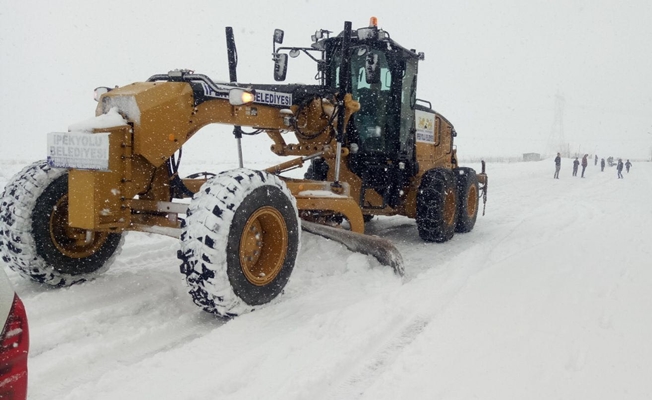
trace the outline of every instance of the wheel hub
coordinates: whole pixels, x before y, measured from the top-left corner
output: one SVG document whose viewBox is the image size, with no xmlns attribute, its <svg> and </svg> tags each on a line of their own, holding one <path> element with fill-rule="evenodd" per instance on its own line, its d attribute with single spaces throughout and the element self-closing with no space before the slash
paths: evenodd
<svg viewBox="0 0 652 400">
<path fill-rule="evenodd" d="M 89 257 L 102 247 L 108 236 L 108 233 L 102 232 L 94 232 L 83 229 L 70 227 L 68 223 L 68 196 L 63 196 L 57 203 L 52 212 L 50 219 L 50 235 L 53 243 L 58 250 L 64 255 L 71 258 L 82 258 Z"/>
<path fill-rule="evenodd" d="M 288 236 L 287 227 L 281 214 L 275 207 L 265 206 L 255 211 L 247 221 L 241 236 L 239 252 L 242 271 L 248 281 L 252 284 L 258 286 L 264 286 L 272 282 L 281 270 L 286 257 L 288 242 Z"/>
<path fill-rule="evenodd" d="M 478 204 L 478 195 L 477 190 L 475 185 L 472 185 L 469 190 L 467 197 L 467 204 L 466 211 L 467 209 L 467 214 L 469 217 L 473 217 L 476 213 Z"/>
<path fill-rule="evenodd" d="M 457 205 L 454 191 L 450 189 L 446 189 L 444 196 L 444 219 L 447 225 L 450 226 L 455 223 L 455 214 Z"/>
</svg>

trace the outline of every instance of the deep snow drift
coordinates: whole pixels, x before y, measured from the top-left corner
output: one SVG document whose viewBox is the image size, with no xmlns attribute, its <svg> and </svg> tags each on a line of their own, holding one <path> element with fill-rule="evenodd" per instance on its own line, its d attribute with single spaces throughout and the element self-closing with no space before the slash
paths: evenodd
<svg viewBox="0 0 652 400">
<path fill-rule="evenodd" d="M 298 262 L 283 295 L 262 309 L 224 323 L 201 311 L 188 296 L 176 255 L 178 240 L 148 234 L 128 233 L 123 252 L 108 272 L 91 282 L 55 290 L 31 283 L 8 272 L 29 313 L 31 340 L 29 399 L 477 399 L 640 399 L 652 397 L 652 289 L 652 205 L 652 164 L 637 162 L 623 180 L 617 180 L 615 168 L 588 167 L 585 179 L 571 177 L 571 160 L 564 159 L 560 180 L 553 180 L 553 161 L 489 165 L 489 199 L 486 216 L 479 217 L 475 230 L 439 245 L 420 241 L 414 221 L 400 217 L 373 219 L 367 231 L 395 241 L 405 260 L 406 276 L 402 279 L 370 257 L 349 252 L 343 246 L 304 232 Z M 0 187 L 28 162 L 2 161 Z"/>
</svg>

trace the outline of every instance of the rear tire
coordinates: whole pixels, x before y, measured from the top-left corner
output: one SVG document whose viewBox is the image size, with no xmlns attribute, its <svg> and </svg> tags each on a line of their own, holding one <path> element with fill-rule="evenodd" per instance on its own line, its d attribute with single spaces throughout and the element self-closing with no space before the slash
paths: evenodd
<svg viewBox="0 0 652 400">
<path fill-rule="evenodd" d="M 260 171 L 238 169 L 224 172 L 206 182 L 191 201 L 186 219 L 182 227 L 181 246 L 178 256 L 182 261 L 181 270 L 185 275 L 193 301 L 205 311 L 224 317 L 231 317 L 253 310 L 257 306 L 270 302 L 280 294 L 289 280 L 299 249 L 300 227 L 296 202 L 284 183 L 276 176 Z"/>
<path fill-rule="evenodd" d="M 473 228 L 476 222 L 479 206 L 479 187 L 476 172 L 471 168 L 461 167 L 454 170 L 457 183 L 458 201 L 458 218 L 455 232 L 462 233 L 470 232 Z"/>
<path fill-rule="evenodd" d="M 423 240 L 431 242 L 445 242 L 451 239 L 454 234 L 458 216 L 456 181 L 452 171 L 440 168 L 436 168 L 428 171 L 423 175 L 417 196 L 417 212 L 416 221 L 419 234 Z"/>
<path fill-rule="evenodd" d="M 86 230 L 68 227 L 68 170 L 51 168 L 45 161 L 38 161 L 25 168 L 13 178 L 5 187 L 1 202 L 0 221 L 0 253 L 4 262 L 12 269 L 28 279 L 54 286 L 67 286 L 93 278 L 107 270 L 119 253 L 124 240 L 121 233 L 92 232 L 88 236 Z"/>
</svg>

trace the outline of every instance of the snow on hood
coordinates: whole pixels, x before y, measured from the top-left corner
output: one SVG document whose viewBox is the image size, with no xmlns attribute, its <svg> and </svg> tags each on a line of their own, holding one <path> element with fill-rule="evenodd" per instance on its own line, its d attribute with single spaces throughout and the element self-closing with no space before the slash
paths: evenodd
<svg viewBox="0 0 652 400">
<path fill-rule="evenodd" d="M 127 122 L 118 111 L 117 107 L 113 107 L 106 113 L 80 122 L 70 125 L 68 129 L 71 132 L 79 131 L 86 132 L 91 132 L 95 129 L 104 129 L 127 124 Z"/>
</svg>

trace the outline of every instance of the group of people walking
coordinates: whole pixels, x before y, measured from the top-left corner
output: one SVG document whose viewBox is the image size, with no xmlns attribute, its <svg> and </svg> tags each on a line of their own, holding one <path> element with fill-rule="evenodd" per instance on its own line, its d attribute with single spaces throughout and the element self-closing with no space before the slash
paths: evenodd
<svg viewBox="0 0 652 400">
<path fill-rule="evenodd" d="M 578 170 L 581 163 L 582 169 L 581 178 L 584 178 L 586 168 L 588 164 L 588 154 L 585 154 L 580 162 L 579 157 L 575 157 L 575 159 L 573 162 L 573 169 L 572 176 L 577 176 Z M 623 163 L 622 159 L 618 159 L 616 166 L 617 174 L 619 179 L 623 179 L 622 171 L 624 166 L 628 174 L 632 165 L 629 159 L 624 163 Z M 561 167 L 561 157 L 559 152 L 555 159 L 555 170 L 554 179 L 559 179 L 559 174 Z M 601 167 L 601 171 L 604 171 L 605 164 L 605 160 L 606 159 L 602 158 L 600 163 Z M 594 161 L 594 165 L 597 165 L 598 160 L 598 156 L 595 154 Z"/>
<path fill-rule="evenodd" d="M 582 169 L 581 178 L 584 178 L 584 174 L 587 166 L 588 164 L 588 159 L 587 161 L 588 154 L 585 154 L 581 161 Z M 580 162 L 576 156 L 573 162 L 573 176 L 577 176 L 578 169 Z"/>
<path fill-rule="evenodd" d="M 623 167 L 624 164 L 625 167 L 628 174 L 632 164 L 631 163 L 629 160 L 629 159 L 623 164 L 622 159 L 618 159 L 617 168 L 618 175 L 618 179 L 622 179 L 623 177 L 622 173 Z"/>
</svg>

